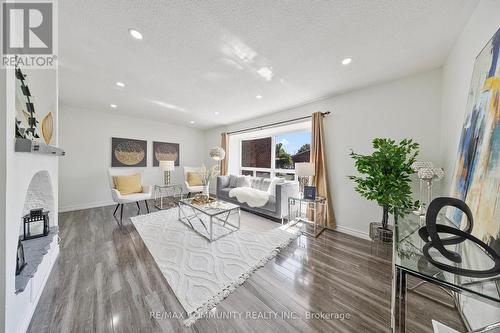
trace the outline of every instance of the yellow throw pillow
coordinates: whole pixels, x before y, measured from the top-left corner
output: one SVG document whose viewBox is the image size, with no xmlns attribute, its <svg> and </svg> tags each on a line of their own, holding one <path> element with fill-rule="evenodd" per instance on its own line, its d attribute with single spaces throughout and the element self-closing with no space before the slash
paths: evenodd
<svg viewBox="0 0 500 333">
<path fill-rule="evenodd" d="M 135 193 L 140 193 L 143 191 L 141 183 L 141 178 L 140 174 L 136 174 L 128 176 L 113 176 L 113 180 L 116 188 L 122 195 L 125 195 Z"/>
<path fill-rule="evenodd" d="M 190 187 L 191 186 L 202 186 L 203 184 L 202 178 L 198 172 L 187 172 L 187 181 Z"/>
</svg>

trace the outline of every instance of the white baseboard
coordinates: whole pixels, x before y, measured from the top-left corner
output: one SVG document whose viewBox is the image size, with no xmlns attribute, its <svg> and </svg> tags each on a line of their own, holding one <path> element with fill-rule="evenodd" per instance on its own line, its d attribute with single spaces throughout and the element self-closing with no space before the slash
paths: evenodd
<svg viewBox="0 0 500 333">
<path fill-rule="evenodd" d="M 63 207 L 59 206 L 59 211 L 60 213 L 80 210 L 114 205 L 117 203 L 110 201 L 108 202 L 88 203 L 84 204 L 72 205 Z M 363 232 L 350 228 L 343 226 L 338 226 L 333 230 L 343 233 L 360 238 L 368 240 L 371 240 L 369 236 L 368 232 Z"/>
<path fill-rule="evenodd" d="M 74 211 L 86 209 L 101 207 L 113 205 L 117 204 L 112 201 L 108 201 L 110 202 L 105 202 L 89 203 L 73 205 L 65 206 L 59 206 L 59 213 Z"/>
<path fill-rule="evenodd" d="M 342 226 L 338 226 L 334 229 L 337 231 L 343 233 L 360 238 L 368 240 L 371 240 L 368 232 L 362 232 L 357 230 Z"/>
</svg>

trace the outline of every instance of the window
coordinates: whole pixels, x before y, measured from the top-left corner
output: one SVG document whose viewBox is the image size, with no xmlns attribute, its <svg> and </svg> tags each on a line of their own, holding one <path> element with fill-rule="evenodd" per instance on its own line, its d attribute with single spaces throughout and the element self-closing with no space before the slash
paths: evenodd
<svg viewBox="0 0 500 333">
<path fill-rule="evenodd" d="M 267 137 L 269 138 L 264 138 L 248 140 L 243 140 L 242 144 L 241 167 L 263 168 L 271 168 L 271 155 L 272 137 Z"/>
<path fill-rule="evenodd" d="M 275 169 L 295 169 L 295 163 L 302 162 L 310 162 L 310 150 L 311 132 L 300 132 L 298 133 L 292 133 L 276 136 L 275 147 L 276 150 L 275 155 Z"/>
<path fill-rule="evenodd" d="M 241 174 L 247 176 L 252 176 L 254 175 L 254 171 L 250 170 L 241 170 Z"/>
<path fill-rule="evenodd" d="M 241 144 L 240 174 L 266 178 L 279 177 L 291 180 L 295 180 L 295 163 L 302 162 L 310 162 L 310 155 L 311 131 L 300 131 L 287 133 L 261 138 L 243 139 Z"/>
</svg>

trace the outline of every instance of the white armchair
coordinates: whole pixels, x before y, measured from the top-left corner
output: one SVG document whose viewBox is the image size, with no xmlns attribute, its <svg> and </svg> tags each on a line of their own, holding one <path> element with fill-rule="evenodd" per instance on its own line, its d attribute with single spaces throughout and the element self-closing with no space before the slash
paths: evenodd
<svg viewBox="0 0 500 333">
<path fill-rule="evenodd" d="M 120 212 L 120 225 L 122 221 L 123 211 L 123 205 L 129 203 L 136 203 L 139 210 L 140 211 L 139 201 L 144 201 L 148 213 L 149 213 L 149 209 L 147 201 L 152 198 L 152 187 L 148 185 L 142 185 L 143 191 L 142 193 L 135 193 L 131 194 L 123 195 L 116 189 L 113 180 L 113 176 L 122 176 L 131 175 L 139 173 L 141 176 L 141 185 L 143 180 L 143 175 L 142 171 L 134 171 L 123 169 L 113 168 L 109 168 L 108 173 L 109 183 L 111 191 L 111 195 L 113 200 L 117 205 L 114 211 L 113 215 L 116 216 L 117 209 L 121 207 Z"/>
<path fill-rule="evenodd" d="M 203 168 L 199 167 L 184 167 L 184 175 L 185 185 L 187 189 L 188 195 L 189 197 L 191 194 L 192 193 L 196 193 L 203 192 L 203 186 L 190 186 L 188 182 L 187 181 L 187 173 L 190 172 L 201 172 Z"/>
</svg>

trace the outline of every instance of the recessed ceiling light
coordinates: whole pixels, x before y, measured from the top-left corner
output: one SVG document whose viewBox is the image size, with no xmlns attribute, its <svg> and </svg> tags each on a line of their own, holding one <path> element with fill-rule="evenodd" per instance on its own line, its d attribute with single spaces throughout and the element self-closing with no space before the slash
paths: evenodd
<svg viewBox="0 0 500 333">
<path fill-rule="evenodd" d="M 141 34 L 138 30 L 137 30 L 130 28 L 129 30 L 129 34 L 134 38 L 140 40 L 144 39 L 143 38 L 142 32 Z"/>
<path fill-rule="evenodd" d="M 216 112 L 215 110 L 214 115 L 219 115 L 220 114 L 217 110 Z"/>
<path fill-rule="evenodd" d="M 125 87 L 125 84 L 122 82 L 118 81 L 114 84 L 116 84 L 116 86 L 121 87 Z"/>
<path fill-rule="evenodd" d="M 347 65 L 351 63 L 352 62 L 352 58 L 346 58 L 344 59 L 343 59 L 341 63 L 343 64 L 341 65 Z"/>
<path fill-rule="evenodd" d="M 195 122 L 196 121 L 192 120 L 191 119 L 190 124 L 194 124 Z"/>
<path fill-rule="evenodd" d="M 115 104 L 110 104 L 110 107 L 113 108 L 117 108 L 117 105 Z"/>
<path fill-rule="evenodd" d="M 259 94 L 260 95 L 256 95 L 257 100 L 258 99 L 262 99 L 263 97 L 263 96 Z"/>
</svg>

